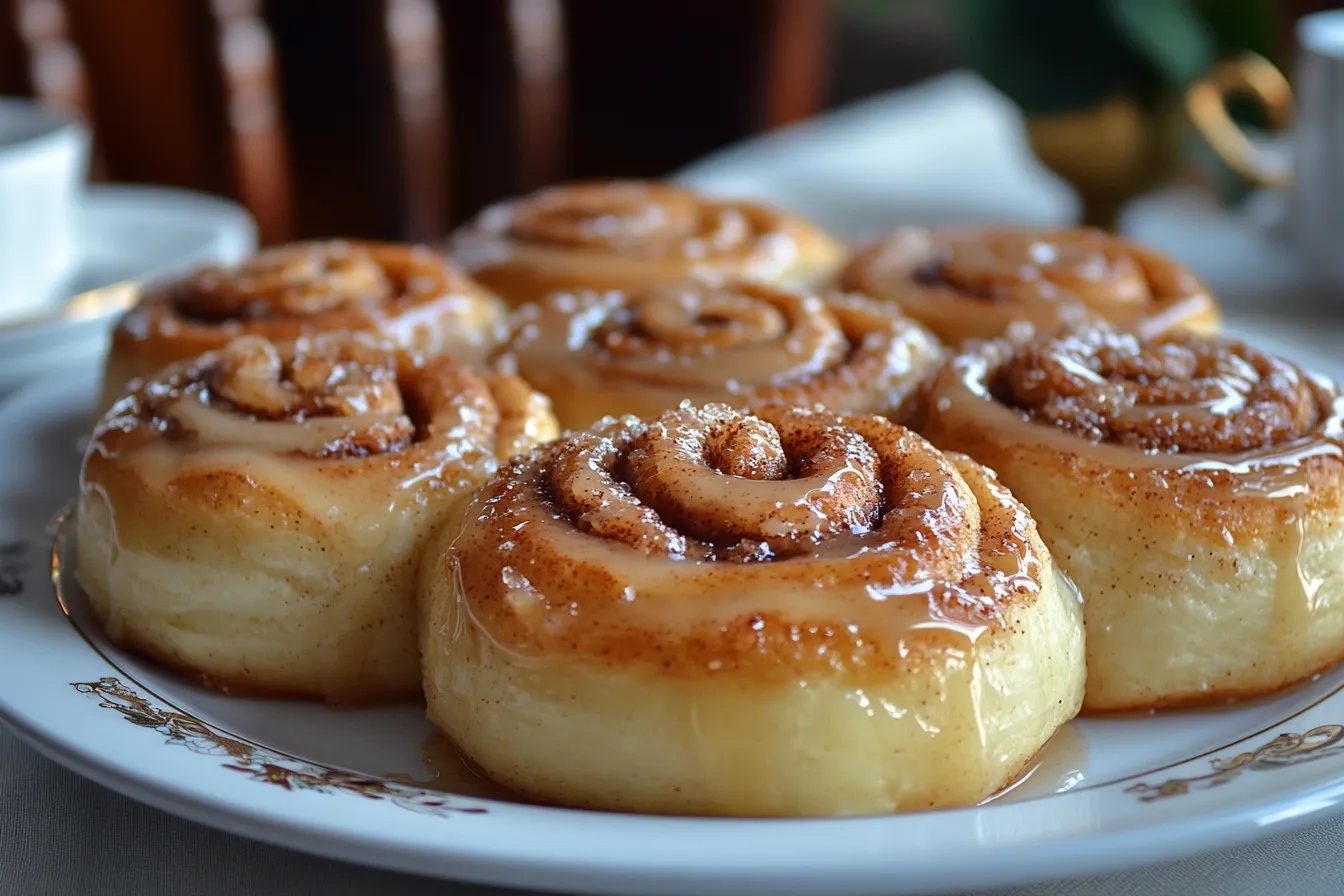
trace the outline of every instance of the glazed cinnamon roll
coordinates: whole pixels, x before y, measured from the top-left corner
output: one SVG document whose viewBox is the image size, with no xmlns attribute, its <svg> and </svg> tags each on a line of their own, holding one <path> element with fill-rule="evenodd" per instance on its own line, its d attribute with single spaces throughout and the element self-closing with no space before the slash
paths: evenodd
<svg viewBox="0 0 1344 896">
<path fill-rule="evenodd" d="M 744 407 L 766 403 L 800 407 L 821 404 L 831 411 L 889 414 L 904 421 L 916 407 L 920 391 L 944 356 L 941 344 L 921 326 L 901 316 L 898 309 L 855 296 L 835 294 L 822 298 L 762 284 L 715 286 L 685 283 L 630 291 L 558 293 L 524 309 L 500 363 L 550 396 L 562 427 L 583 428 L 608 415 L 652 416 L 688 400 L 695 404 L 721 402 Z"/>
<path fill-rule="evenodd" d="M 941 454 L 909 430 L 877 417 L 770 408 L 758 417 L 711 405 L 678 409 L 648 421 L 611 419 L 512 461 L 477 494 L 459 527 L 446 528 L 421 566 L 422 646 L 429 715 L 488 775 L 517 792 L 564 805 L 644 812 L 753 816 L 843 815 L 973 804 L 1007 783 L 1079 706 L 1084 675 L 1081 615 L 1076 592 L 1057 572 L 1027 512 L 987 470 L 963 456 Z"/>
<path fill-rule="evenodd" d="M 508 331 L 504 304 L 426 247 L 364 242 L 332 241 L 299 243 L 263 251 L 230 270 L 210 266 L 148 288 L 136 307 L 127 313 L 114 331 L 106 368 L 100 414 L 122 396 L 131 380 L 151 376 L 170 363 L 192 359 L 244 335 L 257 335 L 278 341 L 328 332 L 359 331 L 383 335 L 408 348 L 427 353 L 449 353 L 468 361 L 480 361 Z"/>
<path fill-rule="evenodd" d="M 444 356 L 426 359 L 366 335 L 329 334 L 284 345 L 246 336 L 195 361 L 171 366 L 117 403 L 94 433 L 83 463 L 77 521 L 76 575 L 111 639 L 229 691 L 319 698 L 342 703 L 390 700 L 417 694 L 420 675 L 415 633 L 415 570 L 424 546 L 437 526 L 506 458 L 556 434 L 546 403 L 516 378 L 483 376 Z"/>
<path fill-rule="evenodd" d="M 449 249 L 451 256 L 473 276 L 514 305 L 542 299 L 552 291 L 580 289 L 631 289 L 688 279 L 716 281 L 744 278 L 802 286 L 834 275 L 847 254 L 842 245 L 799 217 L 758 204 L 706 198 L 676 185 L 650 181 L 581 182 L 554 187 L 488 208 L 454 235 Z"/>
<path fill-rule="evenodd" d="M 1194 275 L 1174 261 L 1137 244 L 1094 230 L 1046 230 L 995 227 L 936 230 L 904 228 L 858 252 L 840 276 L 841 287 L 898 303 L 906 314 L 922 323 L 949 344 L 1001 336 L 1014 321 L 1029 321 L 1038 331 L 1055 332 L 1099 319 L 1146 338 L 1179 329 L 1212 334 L 1220 325 L 1220 312 L 1209 291 Z"/>
<path fill-rule="evenodd" d="M 1064 336 L 993 342 L 954 361 L 935 379 L 925 434 L 941 448 L 966 452 L 997 471 L 1006 485 L 1032 509 L 1046 543 L 1083 592 L 1088 636 L 1087 710 L 1130 710 L 1213 702 L 1271 692 L 1334 664 L 1344 653 L 1344 447 L 1344 401 L 1337 386 L 1238 341 L 1182 334 L 1147 341 L 1101 327 Z"/>
</svg>

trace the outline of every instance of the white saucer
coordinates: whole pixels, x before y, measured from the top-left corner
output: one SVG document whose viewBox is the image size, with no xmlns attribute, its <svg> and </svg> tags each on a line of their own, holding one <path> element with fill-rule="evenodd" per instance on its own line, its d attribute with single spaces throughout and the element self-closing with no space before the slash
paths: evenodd
<svg viewBox="0 0 1344 896">
<path fill-rule="evenodd" d="M 130 282 L 155 278 L 204 262 L 233 263 L 251 253 L 257 246 L 256 227 L 249 214 L 235 203 L 193 192 L 157 187 L 96 185 L 87 188 L 81 213 L 79 269 L 64 293 L 72 297 L 41 312 L 0 321 L 0 395 L 46 373 L 64 370 L 72 363 L 102 354 L 112 323 L 134 298 Z"/>
</svg>

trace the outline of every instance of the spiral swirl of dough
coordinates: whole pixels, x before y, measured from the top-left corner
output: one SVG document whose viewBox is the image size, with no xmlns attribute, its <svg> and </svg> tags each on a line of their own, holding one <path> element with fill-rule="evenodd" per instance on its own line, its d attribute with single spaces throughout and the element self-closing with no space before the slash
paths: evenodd
<svg viewBox="0 0 1344 896">
<path fill-rule="evenodd" d="M 964 452 L 995 470 L 1014 495 L 1031 507 L 1042 538 L 1085 595 L 1088 678 L 1085 708 L 1104 711 L 1195 705 L 1267 693 L 1316 673 L 1344 655 L 1344 593 L 1335 572 L 1344 561 L 1344 396 L 1338 386 L 1264 350 L 1234 339 L 1177 332 L 1146 340 L 1097 324 L 1059 335 L 1023 333 L 969 348 L 942 369 L 931 386 L 921 432 L 942 449 Z"/>
<path fill-rule="evenodd" d="M 983 469 L 962 459 L 945 457 L 913 433 L 878 417 L 770 408 L 755 416 L 714 405 L 674 410 L 648 422 L 617 418 L 520 458 L 498 475 L 474 503 L 479 513 L 453 550 L 470 613 L 496 637 L 524 651 L 569 651 L 692 666 L 714 660 L 726 665 L 895 662 L 915 620 L 936 619 L 960 631 L 996 625 L 1010 602 L 1031 602 L 1040 591 L 1043 568 L 1030 517 Z M 724 591 L 711 603 L 688 602 L 687 595 Z M 569 623 L 574 607 L 583 623 Z"/>
<path fill-rule="evenodd" d="M 1181 328 L 1206 333 L 1217 329 L 1220 319 L 1217 306 L 1202 283 L 1185 268 L 1151 250 L 1099 231 L 972 228 L 937 230 L 910 228 L 898 231 L 858 253 L 839 278 L 843 287 L 895 302 L 949 343 L 1002 335 L 1014 321 L 1030 321 L 1038 330 L 1055 331 L 1099 318 L 1146 337 Z"/>
<path fill-rule="evenodd" d="M 653 416 L 689 400 L 694 404 L 723 403 L 744 407 L 772 404 L 806 407 L 819 404 L 839 413 L 880 413 L 904 421 L 916 407 L 920 389 L 943 359 L 943 347 L 923 327 L 901 316 L 898 310 L 860 297 L 837 294 L 820 297 L 760 284 L 743 283 L 718 287 L 687 283 L 632 291 L 558 293 L 522 311 L 503 362 L 552 398 L 562 425 L 580 429 L 607 415 Z"/>
<path fill-rule="evenodd" d="M 1332 409 L 1334 396 L 1292 364 L 1239 341 L 1175 334 L 1145 342 L 1132 335 L 1091 327 L 1072 335 L 1028 342 L 1000 367 L 991 387 L 996 399 L 1024 414 L 1095 441 L 1111 441 L 1154 452 L 1244 452 L 1298 439 L 1310 433 Z"/>
<path fill-rule="evenodd" d="M 105 377 L 102 411 L 118 398 L 132 380 L 149 377 L 167 365 L 219 349 L 239 336 L 252 335 L 283 341 L 337 331 L 374 333 L 415 351 L 450 354 L 468 361 L 481 361 L 508 332 L 504 304 L 428 248 L 384 243 L 330 241 L 298 243 L 264 250 L 235 268 L 203 267 L 181 277 L 148 287 L 138 304 L 124 317 L 114 332 Z"/>
<path fill-rule="evenodd" d="M 541 300 L 550 292 L 572 288 L 625 289 L 690 279 L 716 281 L 741 278 L 796 284 L 813 282 L 833 274 L 844 258 L 844 247 L 796 215 L 754 203 L 711 199 L 675 185 L 651 181 L 619 180 L 562 185 L 493 206 L 454 234 L 449 253 L 464 269 L 515 305 Z"/>
</svg>

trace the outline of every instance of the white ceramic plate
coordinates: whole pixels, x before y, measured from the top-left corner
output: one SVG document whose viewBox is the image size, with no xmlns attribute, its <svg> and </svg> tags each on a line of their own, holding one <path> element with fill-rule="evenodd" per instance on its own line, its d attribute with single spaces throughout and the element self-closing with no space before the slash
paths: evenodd
<svg viewBox="0 0 1344 896">
<path fill-rule="evenodd" d="M 1104 873 L 1222 847 L 1315 819 L 1340 807 L 1344 789 L 1344 669 L 1271 699 L 1205 711 L 1077 721 L 1061 732 L 1018 786 L 981 807 L 898 816 L 834 820 L 717 820 L 629 816 L 548 808 L 494 799 L 440 751 L 418 706 L 339 711 L 316 705 L 228 698 L 210 693 L 110 646 L 93 623 L 83 599 L 51 550 L 52 515 L 74 494 L 80 441 L 88 421 L 97 373 L 90 367 L 27 388 L 0 406 L 0 607 L 0 717 L 33 746 L 78 772 L 136 799 L 229 831 L 330 856 L 431 875 L 540 889 L 631 894 L 712 893 L 841 894 L 950 891 L 996 887 L 1062 876 Z"/>
</svg>

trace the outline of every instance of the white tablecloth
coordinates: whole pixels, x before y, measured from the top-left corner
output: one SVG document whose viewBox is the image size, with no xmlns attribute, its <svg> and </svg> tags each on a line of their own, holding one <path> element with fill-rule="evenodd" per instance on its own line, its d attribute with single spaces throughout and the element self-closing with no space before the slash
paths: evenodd
<svg viewBox="0 0 1344 896">
<path fill-rule="evenodd" d="M 1009 106 L 976 80 L 958 75 L 905 95 L 882 98 L 789 134 L 710 161 L 697 175 L 703 184 L 770 194 L 819 217 L 859 222 L 858 230 L 874 231 L 898 221 L 926 219 L 939 209 L 945 219 L 998 217 L 1040 222 L 1067 221 L 1074 206 L 1066 190 L 1032 164 Z M 84 780 L 27 749 L 0 726 L 0 895 L 140 896 L 159 893 L 189 896 L 315 892 L 328 896 L 372 892 L 404 894 L 505 894 L 505 890 L 452 884 L 343 864 L 248 841 L 147 808 Z M 1277 246 L 1257 235 L 1255 223 L 1222 214 L 1188 195 L 1172 194 L 1137 203 L 1126 220 L 1127 231 L 1162 245 L 1208 277 L 1241 326 L 1262 327 L 1270 335 L 1339 358 L 1344 344 L 1343 306 L 1304 296 L 1298 273 Z M 1007 891 L 1018 896 L 1340 896 L 1344 891 L 1344 818 L 1233 850 L 1103 878 L 1061 882 Z"/>
</svg>

